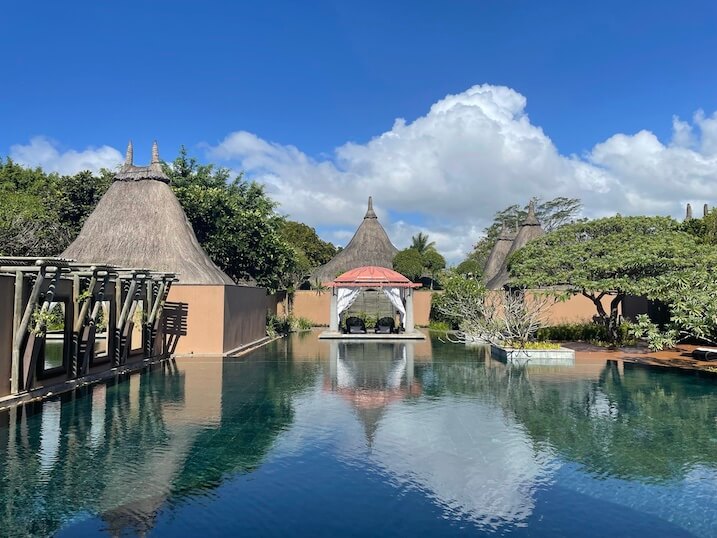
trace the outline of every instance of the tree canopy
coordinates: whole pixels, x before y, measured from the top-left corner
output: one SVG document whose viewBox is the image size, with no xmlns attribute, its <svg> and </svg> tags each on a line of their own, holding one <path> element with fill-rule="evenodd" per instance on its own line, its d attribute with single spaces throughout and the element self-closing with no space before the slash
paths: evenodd
<svg viewBox="0 0 717 538">
<path fill-rule="evenodd" d="M 280 289 L 286 285 L 287 276 L 295 270 L 297 260 L 294 251 L 284 240 L 280 234 L 284 219 L 275 212 L 276 205 L 266 194 L 262 185 L 244 180 L 242 173 L 231 180 L 228 170 L 208 165 L 201 165 L 188 156 L 182 147 L 178 156 L 170 166 L 166 164 L 165 171 L 171 180 L 174 192 L 187 214 L 199 242 L 213 261 L 236 281 L 251 280 L 270 289 Z"/>
<path fill-rule="evenodd" d="M 192 225 L 199 242 L 213 261 L 236 281 L 251 280 L 272 290 L 287 286 L 296 270 L 298 256 L 283 234 L 285 220 L 276 211 L 276 205 L 265 192 L 261 185 L 246 181 L 242 175 L 232 178 L 229 170 L 209 164 L 200 164 L 181 147 L 176 160 L 163 166 L 171 181 L 171 186 Z M 84 222 L 111 184 L 115 174 L 105 169 L 98 174 L 86 171 L 73 175 L 48 174 L 39 168 L 29 169 L 8 159 L 0 164 L 0 255 L 17 256 L 48 256 L 60 254 L 78 234 Z M 322 255 L 317 252 L 309 252 L 309 258 Z"/>
<path fill-rule="evenodd" d="M 419 233 L 412 237 L 412 245 L 396 254 L 393 263 L 394 269 L 414 281 L 418 281 L 423 277 L 430 277 L 431 287 L 432 288 L 437 275 L 446 267 L 446 262 L 444 257 L 435 249 L 435 242 L 429 240 L 428 234 Z"/>
<path fill-rule="evenodd" d="M 529 288 L 566 287 L 570 292 L 583 294 L 594 302 L 598 316 L 612 327 L 616 326 L 618 309 L 626 294 L 642 295 L 662 300 L 666 281 L 688 274 L 704 263 L 705 249 L 693 236 L 681 230 L 679 223 L 667 217 L 626 217 L 617 216 L 567 225 L 533 241 L 512 255 L 508 262 L 512 285 Z M 604 296 L 612 296 L 610 313 L 605 312 L 601 301 Z"/>
</svg>

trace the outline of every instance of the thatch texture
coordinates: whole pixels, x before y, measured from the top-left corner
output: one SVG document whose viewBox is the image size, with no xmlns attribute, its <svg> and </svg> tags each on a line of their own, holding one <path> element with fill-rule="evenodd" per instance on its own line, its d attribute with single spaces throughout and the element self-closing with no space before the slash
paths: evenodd
<svg viewBox="0 0 717 538">
<path fill-rule="evenodd" d="M 482 278 L 484 284 L 490 282 L 500 271 L 511 249 L 516 233 L 515 231 L 507 230 L 504 224 L 496 242 L 490 252 L 485 265 Z"/>
<path fill-rule="evenodd" d="M 372 206 L 372 198 L 369 197 L 367 212 L 361 224 L 348 245 L 326 264 L 317 268 L 311 276 L 312 282 L 317 281 L 321 283 L 331 281 L 336 277 L 352 269 L 365 266 L 373 266 L 393 268 L 393 260 L 398 250 L 391 242 L 384 229 L 379 222 Z"/>
<path fill-rule="evenodd" d="M 530 241 L 541 236 L 545 233 L 540 224 L 535 214 L 534 205 L 531 201 L 528 209 L 528 213 L 512 243 L 511 247 L 504 260 L 499 271 L 486 283 L 486 287 L 493 290 L 502 288 L 509 282 L 509 275 L 507 266 L 508 258 L 515 252 L 526 245 Z"/>
<path fill-rule="evenodd" d="M 214 264 L 202 249 L 182 208 L 167 182 L 156 178 L 153 170 L 143 177 L 137 170 L 153 168 L 154 162 L 148 167 L 134 167 L 131 163 L 131 145 L 128 149 L 128 160 L 83 226 L 81 232 L 61 255 L 81 262 L 105 263 L 126 267 L 142 268 L 177 273 L 180 284 L 234 284 L 232 280 Z M 153 151 L 153 160 L 159 162 L 155 144 Z M 133 174 L 131 180 L 127 178 L 127 173 Z"/>
</svg>

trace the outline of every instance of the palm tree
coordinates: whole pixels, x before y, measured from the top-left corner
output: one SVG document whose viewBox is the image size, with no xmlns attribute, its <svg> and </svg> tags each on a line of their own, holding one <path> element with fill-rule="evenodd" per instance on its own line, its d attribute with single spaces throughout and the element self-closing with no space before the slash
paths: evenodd
<svg viewBox="0 0 717 538">
<path fill-rule="evenodd" d="M 428 234 L 424 234 L 420 231 L 416 236 L 412 236 L 412 244 L 410 248 L 417 250 L 421 255 L 425 254 L 427 250 L 435 249 L 435 242 L 429 242 L 429 238 Z"/>
</svg>

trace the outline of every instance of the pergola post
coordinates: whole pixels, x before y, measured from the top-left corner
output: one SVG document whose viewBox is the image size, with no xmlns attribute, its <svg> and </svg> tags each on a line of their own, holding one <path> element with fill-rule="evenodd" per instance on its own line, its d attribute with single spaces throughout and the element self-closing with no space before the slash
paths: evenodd
<svg viewBox="0 0 717 538">
<path fill-rule="evenodd" d="M 405 309 L 406 307 L 405 325 L 404 329 L 406 333 L 410 333 L 414 332 L 414 318 L 413 295 L 413 288 L 408 287 L 410 288 L 406 288 L 406 302 Z"/>
<path fill-rule="evenodd" d="M 332 286 L 331 291 L 330 318 L 329 328 L 331 332 L 339 332 L 338 314 L 337 299 L 337 288 Z"/>
</svg>

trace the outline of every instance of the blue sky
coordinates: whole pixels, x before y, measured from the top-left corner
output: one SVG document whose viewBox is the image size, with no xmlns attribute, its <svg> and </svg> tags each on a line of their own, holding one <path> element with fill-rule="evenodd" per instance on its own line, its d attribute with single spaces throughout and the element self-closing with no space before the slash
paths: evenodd
<svg viewBox="0 0 717 538">
<path fill-rule="evenodd" d="M 476 240 L 480 230 L 497 209 L 533 196 L 575 195 L 584 198 L 587 215 L 639 212 L 677 215 L 684 202 L 717 201 L 717 2 L 610 1 L 596 2 L 553 1 L 351 2 L 173 2 L 13 2 L 3 7 L 0 49 L 3 61 L 0 77 L 0 154 L 61 171 L 111 164 L 132 137 L 137 161 L 148 160 L 151 141 L 157 138 L 164 158 L 172 158 L 181 143 L 203 160 L 218 162 L 265 182 L 286 213 L 317 227 L 325 237 L 341 243 L 364 212 L 365 196 L 373 193 L 379 213 L 399 247 L 420 229 L 434 234 L 445 253 L 455 260 Z"/>
</svg>

